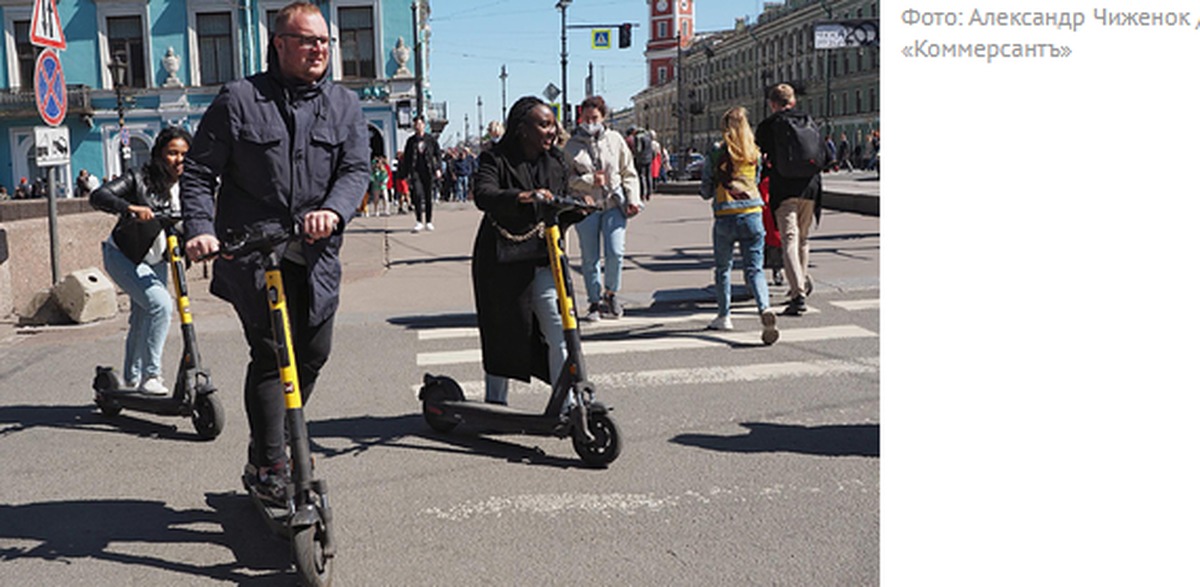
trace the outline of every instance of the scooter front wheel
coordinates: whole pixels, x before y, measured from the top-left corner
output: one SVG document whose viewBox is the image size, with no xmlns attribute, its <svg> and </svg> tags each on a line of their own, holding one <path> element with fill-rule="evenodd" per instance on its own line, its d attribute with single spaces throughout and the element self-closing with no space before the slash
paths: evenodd
<svg viewBox="0 0 1200 587">
<path fill-rule="evenodd" d="M 223 406 L 218 397 L 212 393 L 198 395 L 193 406 L 192 419 L 193 424 L 200 437 L 206 440 L 215 439 L 223 429 L 225 421 L 225 415 Z"/>
<path fill-rule="evenodd" d="M 621 438 L 619 430 L 616 424 L 607 413 L 589 413 L 587 420 L 587 427 L 594 439 L 590 444 L 577 429 L 573 435 L 573 445 L 576 452 L 587 465 L 595 467 L 604 467 L 616 460 L 621 450 Z"/>
<path fill-rule="evenodd" d="M 308 587 L 324 587 L 330 585 L 332 580 L 332 557 L 327 554 L 324 547 L 324 534 L 317 523 L 294 531 L 291 538 L 294 560 L 301 579 L 301 585 Z"/>
</svg>

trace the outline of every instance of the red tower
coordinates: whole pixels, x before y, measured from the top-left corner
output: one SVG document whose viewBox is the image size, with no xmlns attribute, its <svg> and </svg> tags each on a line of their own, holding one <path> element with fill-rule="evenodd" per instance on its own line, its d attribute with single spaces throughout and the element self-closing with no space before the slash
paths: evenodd
<svg viewBox="0 0 1200 587">
<path fill-rule="evenodd" d="M 647 0 L 650 10 L 649 28 L 650 30 L 645 53 L 647 60 L 649 85 L 656 86 L 675 80 L 675 62 L 680 42 L 685 49 L 689 45 L 694 34 L 694 0 Z"/>
</svg>

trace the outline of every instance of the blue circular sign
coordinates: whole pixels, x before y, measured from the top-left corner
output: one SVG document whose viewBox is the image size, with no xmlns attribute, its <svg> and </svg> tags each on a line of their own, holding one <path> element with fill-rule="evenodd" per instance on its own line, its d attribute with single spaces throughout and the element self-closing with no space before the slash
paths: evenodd
<svg viewBox="0 0 1200 587">
<path fill-rule="evenodd" d="M 34 77 L 34 85 L 38 110 L 43 120 L 50 126 L 58 126 L 64 119 L 68 109 L 68 100 L 65 79 L 60 61 L 55 51 L 51 49 L 46 49 L 41 52 L 36 62 Z"/>
</svg>

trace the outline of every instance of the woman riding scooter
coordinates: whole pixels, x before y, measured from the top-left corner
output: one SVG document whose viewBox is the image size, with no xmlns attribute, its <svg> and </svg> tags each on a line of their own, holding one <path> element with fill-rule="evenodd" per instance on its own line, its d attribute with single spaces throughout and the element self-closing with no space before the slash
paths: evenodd
<svg viewBox="0 0 1200 587">
<path fill-rule="evenodd" d="M 486 376 L 486 402 L 506 405 L 509 377 L 529 382 L 532 375 L 553 385 L 568 355 L 547 250 L 539 222 L 538 201 L 567 191 L 567 167 L 561 150 L 556 145 L 559 130 L 551 109 L 537 97 L 523 97 L 512 106 L 506 124 L 506 132 L 494 148 L 482 153 L 473 194 L 476 206 L 485 213 L 477 231 L 472 258 L 472 276 Z M 564 225 L 579 221 L 581 213 L 572 211 L 561 218 Z"/>
<path fill-rule="evenodd" d="M 141 169 L 132 170 L 103 185 L 89 195 L 89 202 L 97 209 L 118 215 L 118 222 L 102 245 L 104 268 L 115 283 L 130 296 L 131 305 L 122 376 L 126 385 L 148 395 L 167 396 L 172 390 L 162 380 L 162 352 L 171 323 L 172 301 L 168 279 L 167 242 L 163 221 L 155 218 L 157 212 L 177 217 L 180 209 L 178 179 L 182 173 L 184 158 L 190 148 L 192 137 L 187 131 L 176 127 L 167 127 L 157 135 L 149 160 Z"/>
</svg>

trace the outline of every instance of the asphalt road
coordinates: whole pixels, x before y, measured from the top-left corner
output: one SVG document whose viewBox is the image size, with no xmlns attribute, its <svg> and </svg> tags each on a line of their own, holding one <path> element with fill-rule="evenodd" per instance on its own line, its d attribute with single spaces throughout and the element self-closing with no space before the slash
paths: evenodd
<svg viewBox="0 0 1200 587">
<path fill-rule="evenodd" d="M 344 293 L 333 354 L 307 410 L 318 475 L 330 482 L 340 549 L 333 574 L 338 585 L 871 585 L 879 583 L 879 219 L 830 212 L 814 236 L 813 269 L 818 286 L 805 317 L 780 317 L 783 339 L 771 348 L 757 345 L 757 321 L 743 295 L 735 307 L 735 333 L 704 331 L 713 314 L 709 209 L 697 198 L 659 195 L 630 227 L 623 297 L 629 306 L 627 318 L 583 327 L 587 366 L 624 435 L 624 453 L 607 471 L 583 468 L 567 440 L 433 433 L 422 421 L 414 389 L 426 371 L 450 374 L 479 395 L 482 381 L 469 280 L 469 251 L 479 213 L 463 203 L 439 206 L 434 233 L 411 234 L 408 216 L 357 219 L 349 228 Z M 120 362 L 124 316 L 94 325 L 19 330 L 0 344 L 0 585 L 294 585 L 287 543 L 272 537 L 239 487 L 247 433 L 239 392 L 247 352 L 229 308 L 203 291 L 208 284 L 197 275 L 192 286 L 201 348 L 229 417 L 225 432 L 213 442 L 199 442 L 188 420 L 131 413 L 104 418 L 90 401 L 93 366 Z M 513 404 L 539 410 L 546 398 L 545 386 L 521 384 L 512 389 Z M 174 331 L 165 354 L 170 366 L 180 350 Z M 771 287 L 781 305 L 782 288 Z"/>
</svg>

